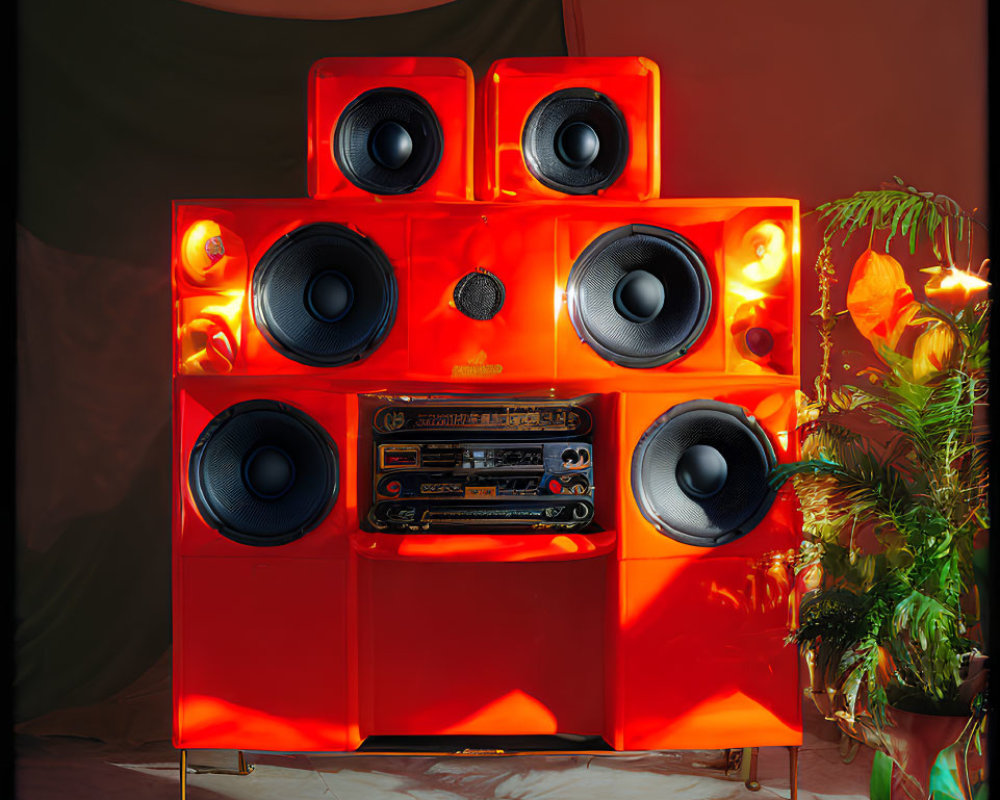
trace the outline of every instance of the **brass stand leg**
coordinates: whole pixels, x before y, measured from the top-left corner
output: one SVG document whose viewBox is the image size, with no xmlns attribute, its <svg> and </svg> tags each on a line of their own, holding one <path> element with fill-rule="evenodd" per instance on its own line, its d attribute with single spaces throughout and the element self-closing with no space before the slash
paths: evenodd
<svg viewBox="0 0 1000 800">
<path fill-rule="evenodd" d="M 237 752 L 237 769 L 220 769 L 216 768 L 192 766 L 191 771 L 197 774 L 213 774 L 246 776 L 253 772 L 254 765 L 247 763 L 244 752 L 241 750 Z M 187 761 L 187 750 L 181 749 L 180 757 L 181 800 L 186 800 L 186 777 L 188 768 Z"/>
<path fill-rule="evenodd" d="M 798 760 L 799 746 L 789 746 L 790 788 L 790 800 L 797 800 L 797 786 Z"/>
<path fill-rule="evenodd" d="M 758 746 L 750 749 L 750 762 L 749 773 L 745 781 L 746 788 L 751 791 L 760 791 L 761 785 L 757 779 L 759 750 Z"/>
<path fill-rule="evenodd" d="M 253 771 L 254 767 L 252 764 L 247 764 L 244 753 L 243 751 L 238 751 L 238 768 L 237 775 L 248 775 Z"/>
</svg>

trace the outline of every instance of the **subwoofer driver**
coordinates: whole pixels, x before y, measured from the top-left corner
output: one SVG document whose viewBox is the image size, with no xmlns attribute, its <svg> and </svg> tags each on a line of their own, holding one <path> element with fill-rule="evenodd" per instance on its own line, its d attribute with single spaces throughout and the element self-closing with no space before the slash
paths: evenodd
<svg viewBox="0 0 1000 800">
<path fill-rule="evenodd" d="M 591 243 L 573 264 L 567 283 L 567 302 L 570 319 L 579 337 L 605 359 L 629 368 L 650 368 L 660 366 L 685 355 L 705 331 L 712 307 L 712 289 L 705 260 L 692 243 L 675 231 L 647 225 L 628 225 L 606 232 Z"/>
<path fill-rule="evenodd" d="M 192 497 L 203 519 L 224 536 L 242 544 L 261 546 L 282 545 L 300 538 L 324 519 L 335 502 L 339 484 L 338 458 L 335 444 L 321 426 L 306 414 L 290 406 L 270 400 L 256 400 L 236 404 L 216 416 L 198 437 L 189 460 L 188 479 Z"/>
<path fill-rule="evenodd" d="M 344 226 L 330 223 L 315 223 L 297 229 L 281 237 L 262 257 L 254 270 L 252 288 L 254 316 L 258 328 L 273 347 L 287 357 L 311 366 L 328 367 L 341 366 L 364 358 L 377 348 L 388 334 L 395 319 L 398 289 L 393 268 L 382 250 L 369 239 Z"/>
<path fill-rule="evenodd" d="M 682 543 L 701 546 L 719 546 L 745 535 L 763 519 L 776 496 L 767 479 L 776 462 L 774 450 L 761 426 L 740 407 L 712 400 L 694 400 L 676 406 L 660 417 L 645 431 L 634 450 L 631 475 L 633 495 L 643 516 L 663 534 Z"/>
</svg>

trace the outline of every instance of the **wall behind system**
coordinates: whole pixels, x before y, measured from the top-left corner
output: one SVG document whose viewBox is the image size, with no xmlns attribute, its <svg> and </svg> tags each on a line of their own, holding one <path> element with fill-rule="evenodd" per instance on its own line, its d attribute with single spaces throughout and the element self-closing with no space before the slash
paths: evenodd
<svg viewBox="0 0 1000 800">
<path fill-rule="evenodd" d="M 877 0 L 838 0 L 832 4 L 787 0 L 720 0 L 672 3 L 653 0 L 563 0 L 567 44 L 570 55 L 645 55 L 660 64 L 662 93 L 662 194 L 672 197 L 766 195 L 800 198 L 803 214 L 826 201 L 873 188 L 897 175 L 920 189 L 947 194 L 967 210 L 980 209 L 980 219 L 987 221 L 987 3 L 983 0 Z M 819 304 L 812 269 L 821 242 L 815 215 L 803 218 L 803 313 L 808 314 Z M 818 339 L 811 325 L 803 324 L 803 387 L 810 387 L 819 363 Z M 833 253 L 841 278 L 833 296 L 842 309 L 850 268 L 864 244 L 860 235 L 843 253 Z M 903 262 L 919 300 L 924 278 L 916 268 L 933 264 L 928 250 L 912 261 L 904 260 L 905 248 L 894 245 L 893 254 Z M 837 348 L 870 353 L 870 347 L 846 320 L 838 329 Z M 979 232 L 978 248 L 984 255 L 987 237 Z"/>
</svg>

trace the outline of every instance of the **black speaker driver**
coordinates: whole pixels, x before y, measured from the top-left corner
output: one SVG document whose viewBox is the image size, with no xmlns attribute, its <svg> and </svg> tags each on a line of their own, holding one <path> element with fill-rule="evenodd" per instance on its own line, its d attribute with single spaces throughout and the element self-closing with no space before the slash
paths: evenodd
<svg viewBox="0 0 1000 800">
<path fill-rule="evenodd" d="M 336 500 L 339 484 L 338 458 L 335 443 L 317 422 L 299 410 L 275 401 L 255 400 L 236 404 L 214 418 L 196 440 L 189 461 L 189 486 L 197 508 L 206 522 L 226 537 L 242 544 L 257 546 L 282 545 L 298 539 L 314 528 L 326 517 Z"/>
<path fill-rule="evenodd" d="M 357 186 L 374 194 L 391 195 L 412 192 L 428 180 L 438 167 L 443 153 L 443 133 L 439 120 L 430 106 L 422 97 L 406 89 L 386 87 L 371 90 L 360 95 L 347 106 L 338 120 L 332 139 L 333 156 L 344 175 Z"/>
<path fill-rule="evenodd" d="M 567 285 L 567 299 L 569 315 L 577 334 L 603 358 L 626 367 L 647 368 L 660 366 L 684 355 L 703 333 L 708 322 L 712 304 L 712 289 L 705 260 L 692 243 L 676 232 L 651 226 L 629 225 L 607 232 L 590 244 L 572 266 Z"/>
<path fill-rule="evenodd" d="M 398 291 L 393 269 L 384 253 L 370 240 L 343 226 L 329 223 L 316 223 L 295 230 L 281 237 L 264 255 L 255 267 L 252 284 L 253 306 L 256 324 L 270 344 L 288 358 L 313 366 L 330 367 L 344 365 L 364 358 L 377 348 L 388 333 L 395 319 Z"/>
<path fill-rule="evenodd" d="M 592 194 L 610 186 L 622 175 L 629 156 L 629 134 L 624 116 L 611 99 L 590 89 L 574 88 L 555 92 L 538 103 L 529 115 L 522 133 L 522 150 L 527 168 L 535 178 L 547 187 L 569 194 Z"/>
<path fill-rule="evenodd" d="M 774 451 L 762 427 L 740 407 L 712 400 L 694 400 L 676 406 L 657 419 L 640 438 L 633 455 L 632 468 L 632 491 L 643 516 L 665 535 L 682 543 L 701 546 L 717 546 L 730 542 L 751 531 L 763 519 L 776 496 L 767 478 L 776 461 Z"/>
</svg>

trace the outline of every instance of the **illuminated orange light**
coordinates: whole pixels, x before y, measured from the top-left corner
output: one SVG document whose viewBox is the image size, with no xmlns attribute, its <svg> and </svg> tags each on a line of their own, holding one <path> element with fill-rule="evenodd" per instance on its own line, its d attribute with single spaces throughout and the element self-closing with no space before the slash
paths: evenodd
<svg viewBox="0 0 1000 800">
<path fill-rule="evenodd" d="M 771 222 L 763 222 L 750 229 L 744 238 L 743 245 L 755 259 L 744 266 L 742 272 L 744 277 L 749 281 L 756 284 L 765 284 L 775 281 L 781 274 L 788 257 L 785 233 L 781 227 Z"/>
<path fill-rule="evenodd" d="M 727 291 L 736 296 L 745 302 L 752 302 L 763 299 L 768 297 L 769 295 L 759 289 L 750 287 L 742 284 L 733 282 L 727 285 Z"/>
<path fill-rule="evenodd" d="M 938 265 L 920 271 L 933 275 L 925 285 L 925 292 L 928 298 L 937 303 L 947 306 L 960 307 L 968 303 L 970 299 L 986 291 L 990 285 L 988 281 L 969 271 L 959 269 L 955 267 L 945 267 Z"/>
<path fill-rule="evenodd" d="M 183 324 L 180 329 L 181 362 L 180 371 L 184 374 L 225 374 L 232 371 L 240 341 L 240 323 L 244 292 L 239 290 L 231 290 L 222 293 L 223 298 L 229 298 L 229 302 L 205 306 L 197 311 L 197 315 Z"/>
<path fill-rule="evenodd" d="M 228 264 L 235 258 L 240 258 L 244 255 L 242 243 L 236 236 L 212 220 L 200 220 L 193 223 L 184 233 L 181 244 L 180 255 L 185 274 L 191 281 L 201 286 L 218 285 L 223 281 Z"/>
</svg>

